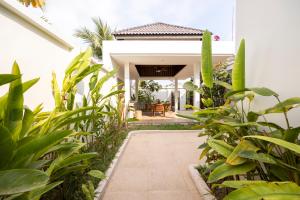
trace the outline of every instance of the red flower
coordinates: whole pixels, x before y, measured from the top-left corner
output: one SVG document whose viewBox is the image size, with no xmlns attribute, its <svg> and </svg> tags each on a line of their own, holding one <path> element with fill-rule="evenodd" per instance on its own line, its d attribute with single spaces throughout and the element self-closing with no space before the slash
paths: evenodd
<svg viewBox="0 0 300 200">
<path fill-rule="evenodd" d="M 219 41 L 220 40 L 220 36 L 216 35 L 214 35 L 214 41 Z"/>
</svg>

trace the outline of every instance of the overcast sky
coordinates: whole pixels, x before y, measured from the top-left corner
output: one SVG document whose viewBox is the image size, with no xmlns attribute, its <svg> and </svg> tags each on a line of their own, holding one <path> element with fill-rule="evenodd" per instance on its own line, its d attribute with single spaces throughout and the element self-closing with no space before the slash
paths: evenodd
<svg viewBox="0 0 300 200">
<path fill-rule="evenodd" d="M 93 17 L 99 17 L 105 21 L 114 29 L 121 29 L 156 22 L 163 22 L 178 25 L 204 29 L 207 29 L 220 36 L 222 40 L 232 40 L 232 25 L 234 0 L 46 0 L 46 6 L 43 14 L 49 19 L 53 26 L 65 35 L 71 38 L 75 44 L 80 44 L 80 40 L 72 37 L 75 29 L 84 26 L 91 28 L 94 28 L 91 19 Z"/>
</svg>

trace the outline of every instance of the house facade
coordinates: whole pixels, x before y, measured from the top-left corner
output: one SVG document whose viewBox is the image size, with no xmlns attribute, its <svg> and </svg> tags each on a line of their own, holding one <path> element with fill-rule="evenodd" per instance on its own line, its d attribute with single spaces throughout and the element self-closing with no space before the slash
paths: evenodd
<svg viewBox="0 0 300 200">
<path fill-rule="evenodd" d="M 201 51 L 203 30 L 192 28 L 168 24 L 159 22 L 117 31 L 114 34 L 116 41 L 103 41 L 103 63 L 106 69 L 113 70 L 111 69 L 118 68 L 118 78 L 124 82 L 125 94 L 125 105 L 129 104 L 132 94 L 137 94 L 138 90 L 138 84 L 140 80 L 168 80 L 173 81 L 175 86 L 174 90 L 175 112 L 179 110 L 180 101 L 178 82 L 189 78 L 193 79 L 194 84 L 200 86 L 201 62 Z M 217 64 L 233 56 L 234 50 L 234 44 L 230 41 L 212 41 L 213 64 Z M 194 106 L 200 106 L 200 95 L 196 92 L 193 96 L 193 102 Z M 182 110 L 185 106 L 180 106 Z M 134 88 L 130 87 L 135 84 Z"/>
</svg>

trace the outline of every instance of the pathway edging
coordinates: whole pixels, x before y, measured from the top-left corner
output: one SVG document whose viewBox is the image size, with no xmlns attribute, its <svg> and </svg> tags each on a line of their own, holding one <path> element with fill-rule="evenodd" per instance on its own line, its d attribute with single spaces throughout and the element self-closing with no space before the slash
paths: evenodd
<svg viewBox="0 0 300 200">
<path fill-rule="evenodd" d="M 195 167 L 198 165 L 192 164 L 188 167 L 192 179 L 203 200 L 216 200 L 216 198 L 212 193 L 210 189 L 199 173 L 197 169 Z"/>
</svg>

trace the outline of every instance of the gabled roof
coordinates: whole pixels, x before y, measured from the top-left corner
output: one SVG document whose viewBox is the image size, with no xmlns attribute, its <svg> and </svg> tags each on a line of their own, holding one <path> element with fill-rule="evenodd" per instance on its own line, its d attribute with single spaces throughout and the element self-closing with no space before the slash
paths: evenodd
<svg viewBox="0 0 300 200">
<path fill-rule="evenodd" d="M 200 29 L 186 27 L 168 24 L 167 23 L 157 22 L 158 23 L 147 24 L 142 26 L 138 26 L 130 28 L 117 31 L 112 34 L 115 36 L 136 36 L 155 35 L 191 35 L 200 36 L 202 35 L 204 31 Z"/>
</svg>

